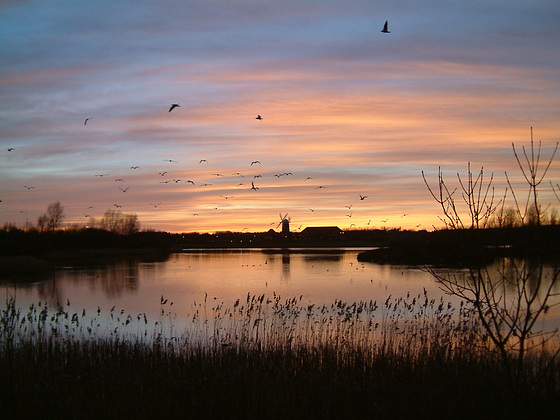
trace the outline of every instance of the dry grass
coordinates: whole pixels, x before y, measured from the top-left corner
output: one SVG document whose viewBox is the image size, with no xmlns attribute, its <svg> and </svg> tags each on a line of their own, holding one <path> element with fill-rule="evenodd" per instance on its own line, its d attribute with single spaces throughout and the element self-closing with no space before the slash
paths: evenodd
<svg viewBox="0 0 560 420">
<path fill-rule="evenodd" d="M 161 313 L 157 320 L 150 320 L 144 314 L 128 315 L 121 311 L 71 312 L 68 305 L 51 308 L 38 304 L 23 312 L 12 299 L 7 301 L 0 318 L 0 360 L 1 382 L 0 403 L 3 415 L 15 418 L 47 414 L 54 417 L 195 418 L 331 418 L 343 416 L 362 418 L 520 418 L 535 417 L 559 408 L 560 365 L 551 359 L 546 349 L 534 349 L 521 394 L 513 398 L 492 350 L 484 340 L 473 312 L 467 307 L 429 299 L 426 294 L 389 299 L 384 302 L 335 302 L 324 306 L 304 305 L 299 298 L 282 299 L 278 296 L 249 296 L 229 305 L 204 301 L 193 305 L 189 319 L 177 320 L 170 302 L 161 297 Z"/>
</svg>

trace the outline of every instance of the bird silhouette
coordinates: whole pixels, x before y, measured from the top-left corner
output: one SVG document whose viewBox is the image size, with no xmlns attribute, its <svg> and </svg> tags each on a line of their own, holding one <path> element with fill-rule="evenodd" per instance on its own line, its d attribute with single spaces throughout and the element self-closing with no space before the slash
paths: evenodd
<svg viewBox="0 0 560 420">
<path fill-rule="evenodd" d="M 26 188 L 28 190 L 34 189 L 36 188 L 32 186 L 28 186 L 24 185 L 23 188 Z"/>
<path fill-rule="evenodd" d="M 362 196 L 360 193 L 359 195 L 361 201 L 362 199 L 362 201 L 369 196 Z"/>
<path fill-rule="evenodd" d="M 130 169 L 139 169 L 139 166 L 131 166 Z"/>
<path fill-rule="evenodd" d="M 84 121 L 84 125 L 87 125 L 87 122 L 92 118 L 86 118 Z"/>
<path fill-rule="evenodd" d="M 120 187 L 118 188 L 124 193 L 130 188 L 128 187 L 124 188 L 124 189 Z"/>
<path fill-rule="evenodd" d="M 257 160 L 258 161 L 253 161 L 251 162 L 251 166 L 255 164 L 261 164 L 261 162 Z"/>
<path fill-rule="evenodd" d="M 177 107 L 180 107 L 180 105 L 176 103 L 172 104 L 171 105 L 168 112 L 170 112 Z"/>
<path fill-rule="evenodd" d="M 251 190 L 258 190 L 258 187 L 255 186 L 253 181 L 252 184 Z"/>
<path fill-rule="evenodd" d="M 390 33 L 390 31 L 388 29 L 388 21 L 386 21 L 382 30 L 380 31 L 383 33 Z"/>
<path fill-rule="evenodd" d="M 102 177 L 110 175 L 107 173 L 105 174 L 97 174 L 94 176 L 98 177 Z"/>
<path fill-rule="evenodd" d="M 204 163 L 202 162 L 207 163 L 208 163 L 206 159 L 201 159 L 199 162 L 199 164 Z"/>
<path fill-rule="evenodd" d="M 178 163 L 177 161 L 170 159 L 165 159 L 162 161 L 166 161 L 172 163 Z"/>
<path fill-rule="evenodd" d="M 194 181 L 190 180 L 184 181 L 187 183 L 192 183 L 190 184 L 195 185 Z"/>
<path fill-rule="evenodd" d="M 7 151 L 10 152 L 16 150 L 12 147 L 7 148 Z"/>
<path fill-rule="evenodd" d="M 167 171 L 163 171 L 165 172 L 159 172 L 158 174 L 163 177 L 164 176 L 167 174 Z"/>
<path fill-rule="evenodd" d="M 117 208 L 121 208 L 122 206 L 118 204 L 113 204 L 113 206 L 115 206 Z"/>
<path fill-rule="evenodd" d="M 257 115 L 256 119 L 260 121 L 262 121 L 263 117 L 261 115 Z"/>
<path fill-rule="evenodd" d="M 124 179 L 120 178 L 118 178 L 114 180 L 116 181 L 114 182 L 124 182 Z"/>
<path fill-rule="evenodd" d="M 161 202 L 157 203 L 148 203 L 155 208 L 157 208 L 160 204 L 161 206 Z"/>
</svg>

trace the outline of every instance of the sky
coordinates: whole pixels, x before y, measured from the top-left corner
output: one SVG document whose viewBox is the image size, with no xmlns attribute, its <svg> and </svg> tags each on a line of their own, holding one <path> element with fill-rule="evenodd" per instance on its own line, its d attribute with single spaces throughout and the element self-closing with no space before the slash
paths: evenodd
<svg viewBox="0 0 560 420">
<path fill-rule="evenodd" d="M 531 128 L 536 145 L 541 141 L 541 167 L 549 159 L 560 136 L 560 2 L 553 0 L 424 0 L 330 0 L 80 1 L 10 1 L 0 4 L 0 225 L 34 223 L 51 202 L 60 201 L 65 210 L 64 226 L 91 226 L 109 209 L 137 215 L 142 228 L 172 232 L 263 231 L 276 227 L 286 213 L 294 232 L 309 226 L 338 226 L 344 229 L 386 228 L 431 229 L 443 227 L 441 209 L 429 193 L 421 174 L 436 188 L 439 167 L 451 188 L 458 186 L 457 172 L 465 179 L 469 162 L 475 174 L 483 168 L 486 180 L 493 177 L 497 200 L 505 194 L 506 173 L 520 198 L 528 191 L 511 146 L 530 148 Z M 557 154 L 541 186 L 540 199 L 543 206 L 560 207 L 551 186 L 560 183 L 560 158 Z M 390 33 L 380 32 L 387 20 Z M 505 206 L 514 207 L 510 194 Z"/>
</svg>

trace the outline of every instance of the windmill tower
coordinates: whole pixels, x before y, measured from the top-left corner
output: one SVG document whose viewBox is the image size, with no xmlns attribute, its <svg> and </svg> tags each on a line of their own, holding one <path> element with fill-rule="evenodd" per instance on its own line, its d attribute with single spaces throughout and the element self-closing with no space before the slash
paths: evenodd
<svg viewBox="0 0 560 420">
<path fill-rule="evenodd" d="M 282 234 L 288 234 L 290 233 L 290 229 L 289 225 L 290 221 L 290 218 L 286 217 L 288 216 L 287 212 L 283 217 L 281 213 L 279 213 L 280 218 L 280 222 L 278 224 L 276 228 L 278 228 L 281 224 L 282 226 Z"/>
</svg>

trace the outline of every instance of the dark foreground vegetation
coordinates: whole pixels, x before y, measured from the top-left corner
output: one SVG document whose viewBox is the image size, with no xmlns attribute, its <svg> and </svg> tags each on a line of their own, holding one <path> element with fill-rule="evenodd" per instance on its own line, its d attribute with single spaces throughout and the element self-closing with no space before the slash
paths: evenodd
<svg viewBox="0 0 560 420">
<path fill-rule="evenodd" d="M 547 346 L 533 347 L 522 380 L 514 384 L 509 379 L 479 324 L 475 313 L 466 306 L 431 300 L 425 294 L 396 299 L 388 298 L 385 303 L 369 302 L 346 303 L 338 301 L 321 307 L 302 305 L 298 299 L 283 300 L 278 297 L 251 296 L 226 308 L 223 303 L 208 309 L 205 303 L 195 307 L 181 334 L 173 333 L 171 306 L 162 298 L 161 315 L 155 323 L 143 314 L 132 316 L 116 312 L 89 314 L 71 311 L 60 304 L 56 309 L 34 304 L 27 312 L 17 309 L 14 300 L 7 300 L 0 321 L 0 405 L 3 418 L 29 418 L 46 415 L 51 418 L 359 418 L 385 419 L 414 418 L 522 419 L 543 417 L 560 410 L 560 364 L 551 355 Z"/>
</svg>

